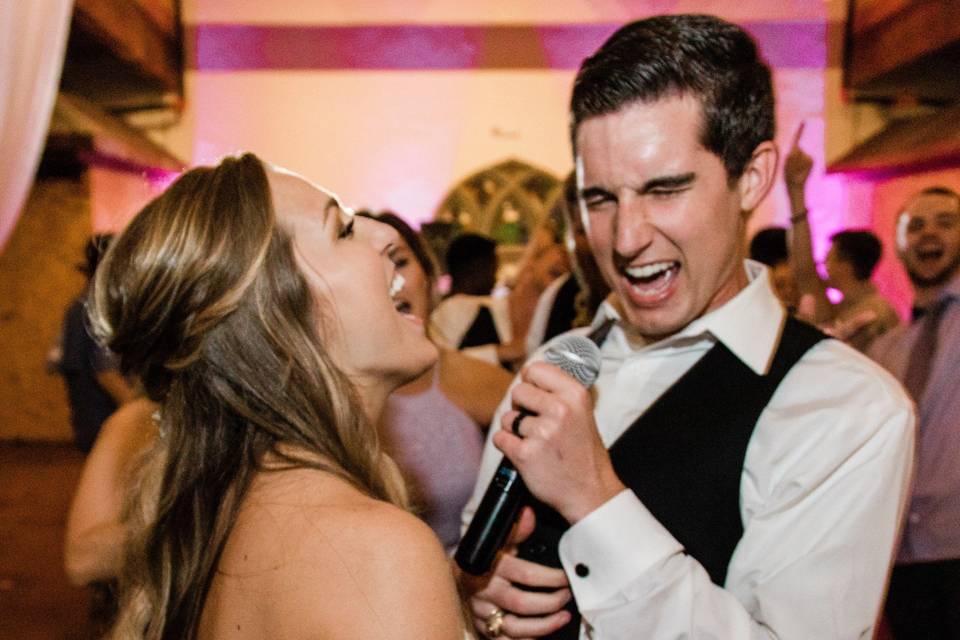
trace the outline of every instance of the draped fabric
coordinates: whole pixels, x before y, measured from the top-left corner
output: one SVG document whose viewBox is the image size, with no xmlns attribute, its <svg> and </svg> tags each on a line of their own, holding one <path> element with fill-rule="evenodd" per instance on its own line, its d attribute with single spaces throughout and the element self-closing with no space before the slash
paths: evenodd
<svg viewBox="0 0 960 640">
<path fill-rule="evenodd" d="M 42 150 L 58 88 L 72 13 L 73 0 L 44 0 L 40 1 L 0 0 L 0 251 L 4 247 L 13 229 L 30 188 Z"/>
</svg>

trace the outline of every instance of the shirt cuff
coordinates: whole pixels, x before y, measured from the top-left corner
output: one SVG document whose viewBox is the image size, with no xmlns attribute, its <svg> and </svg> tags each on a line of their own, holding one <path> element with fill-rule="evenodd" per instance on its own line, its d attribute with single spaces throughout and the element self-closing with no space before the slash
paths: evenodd
<svg viewBox="0 0 960 640">
<path fill-rule="evenodd" d="M 560 560 L 569 579 L 574 596 L 582 612 L 609 603 L 610 599 L 651 568 L 673 555 L 682 552 L 683 547 L 656 519 L 630 489 L 625 489 L 572 526 L 561 537 L 559 545 Z"/>
</svg>

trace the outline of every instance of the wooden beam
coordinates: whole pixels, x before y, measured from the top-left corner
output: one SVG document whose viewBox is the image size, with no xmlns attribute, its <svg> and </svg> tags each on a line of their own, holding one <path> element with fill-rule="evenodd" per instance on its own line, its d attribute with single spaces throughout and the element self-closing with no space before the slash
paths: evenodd
<svg viewBox="0 0 960 640">
<path fill-rule="evenodd" d="M 942 109 L 930 115 L 896 121 L 876 135 L 857 146 L 845 155 L 828 166 L 828 173 L 861 173 L 890 176 L 949 167 L 960 167 L 960 105 Z"/>
<path fill-rule="evenodd" d="M 176 30 L 172 32 L 160 25 L 135 2 L 127 0 L 75 0 L 74 17 L 74 28 L 80 29 L 110 50 L 112 54 L 158 83 L 167 91 L 180 93 L 182 68 L 179 42 Z"/>
<path fill-rule="evenodd" d="M 901 94 L 923 95 L 909 83 L 912 78 L 916 78 L 927 62 L 935 63 L 941 52 L 960 42 L 960 2 L 939 0 L 855 0 L 853 4 L 853 25 L 848 68 L 846 74 L 846 84 L 853 89 L 876 94 L 876 85 L 885 83 L 893 87 L 902 86 Z M 889 82 L 891 76 L 908 67 L 912 69 L 910 74 L 899 73 L 896 83 Z"/>
<path fill-rule="evenodd" d="M 125 160 L 131 163 L 164 170 L 179 171 L 184 168 L 185 163 L 148 138 L 141 132 L 131 127 L 118 118 L 107 113 L 91 102 L 78 96 L 61 92 L 56 100 L 50 136 L 54 137 L 59 136 L 61 140 L 73 139 L 78 140 L 85 136 L 92 140 L 92 146 L 77 149 L 78 151 L 89 150 Z"/>
</svg>

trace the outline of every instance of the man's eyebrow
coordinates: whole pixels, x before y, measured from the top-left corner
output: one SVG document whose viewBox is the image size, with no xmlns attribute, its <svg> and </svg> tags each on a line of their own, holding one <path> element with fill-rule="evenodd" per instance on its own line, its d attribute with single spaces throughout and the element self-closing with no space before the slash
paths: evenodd
<svg viewBox="0 0 960 640">
<path fill-rule="evenodd" d="M 652 179 L 643 184 L 638 193 L 645 194 L 654 190 L 665 189 L 675 189 L 687 186 L 695 180 L 696 176 L 696 172 L 688 172 L 688 173 L 672 176 L 665 176 Z"/>
</svg>

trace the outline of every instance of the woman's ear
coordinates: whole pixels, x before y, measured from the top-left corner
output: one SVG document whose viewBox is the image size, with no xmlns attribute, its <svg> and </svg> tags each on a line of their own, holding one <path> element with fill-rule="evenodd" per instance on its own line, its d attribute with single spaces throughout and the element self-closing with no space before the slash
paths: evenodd
<svg viewBox="0 0 960 640">
<path fill-rule="evenodd" d="M 757 207 L 769 191 L 775 180 L 779 154 L 776 145 L 770 140 L 761 143 L 755 148 L 740 177 L 737 186 L 740 195 L 742 211 L 750 212 Z"/>
</svg>

